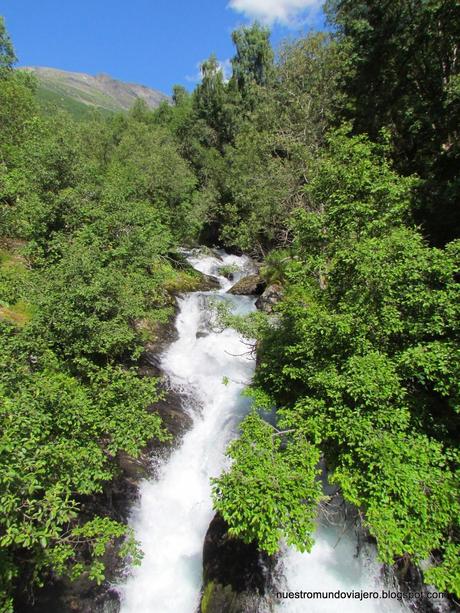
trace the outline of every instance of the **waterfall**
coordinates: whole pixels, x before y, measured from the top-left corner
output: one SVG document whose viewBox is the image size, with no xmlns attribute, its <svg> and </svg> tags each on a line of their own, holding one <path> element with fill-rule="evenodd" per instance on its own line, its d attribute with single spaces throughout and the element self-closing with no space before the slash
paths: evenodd
<svg viewBox="0 0 460 613">
<path fill-rule="evenodd" d="M 184 407 L 191 417 L 193 424 L 171 455 L 158 466 L 157 476 L 141 484 L 139 502 L 132 511 L 130 523 L 144 553 L 142 565 L 134 569 L 124 584 L 119 586 L 122 613 L 195 613 L 200 598 L 203 541 L 213 513 L 210 495 L 210 478 L 219 475 L 225 464 L 225 449 L 229 441 L 238 435 L 238 424 L 250 408 L 247 400 L 241 394 L 242 389 L 250 382 L 255 365 L 240 335 L 232 329 L 214 330 L 210 324 L 209 300 L 218 299 L 229 301 L 236 313 L 246 313 L 255 309 L 253 297 L 226 295 L 227 289 L 240 277 L 252 272 L 249 258 L 225 254 L 201 255 L 197 252 L 187 257 L 192 265 L 203 273 L 218 277 L 221 287 L 214 292 L 197 292 L 179 297 L 179 311 L 176 323 L 178 338 L 161 357 L 161 366 L 173 386 L 185 393 L 188 401 Z M 289 549 L 283 554 L 281 566 L 286 590 L 320 591 L 385 589 L 379 576 L 381 566 L 375 562 L 375 553 L 356 556 L 357 541 L 351 532 L 341 535 L 340 528 L 320 527 L 316 535 L 316 542 L 311 554 L 301 554 Z M 276 609 L 290 612 L 331 613 L 336 611 L 370 613 L 381 611 L 402 611 L 398 602 L 341 600 L 284 600 Z M 219 267 L 233 265 L 239 268 L 232 282 L 219 274 Z"/>
<path fill-rule="evenodd" d="M 189 399 L 184 408 L 192 416 L 193 424 L 179 446 L 159 469 L 156 479 L 144 481 L 140 488 L 140 503 L 133 511 L 130 522 L 141 545 L 144 555 L 142 566 L 136 569 L 121 590 L 122 613 L 193 613 L 198 605 L 201 586 L 202 556 L 203 541 L 213 514 L 210 496 L 210 478 L 219 475 L 225 463 L 225 450 L 228 442 L 238 434 L 238 424 L 248 411 L 249 403 L 241 394 L 242 389 L 250 382 L 255 364 L 239 334 L 235 330 L 214 331 L 210 328 L 208 303 L 210 299 L 225 299 L 231 303 L 235 313 L 245 313 L 254 309 L 254 299 L 246 296 L 233 296 L 225 293 L 233 283 L 219 274 L 219 268 L 225 265 L 236 265 L 243 276 L 251 271 L 250 259 L 224 254 L 220 257 L 196 255 L 188 259 L 199 271 L 218 277 L 222 288 L 216 292 L 196 292 L 179 298 L 179 312 L 176 323 L 178 338 L 161 357 L 161 366 L 173 386 L 181 390 Z"/>
</svg>

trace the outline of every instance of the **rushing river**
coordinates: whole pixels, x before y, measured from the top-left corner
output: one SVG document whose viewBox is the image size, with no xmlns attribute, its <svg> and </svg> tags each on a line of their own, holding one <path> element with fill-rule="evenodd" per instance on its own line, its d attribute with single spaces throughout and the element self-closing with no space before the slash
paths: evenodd
<svg viewBox="0 0 460 613">
<path fill-rule="evenodd" d="M 144 552 L 143 562 L 120 588 L 123 613 L 195 613 L 200 599 L 203 541 L 213 514 L 210 496 L 210 478 L 219 475 L 226 461 L 224 453 L 228 442 L 238 434 L 238 424 L 249 409 L 248 401 L 241 394 L 242 389 L 250 382 L 255 364 L 239 334 L 231 329 L 220 331 L 211 328 L 209 301 L 219 299 L 230 301 L 235 313 L 247 313 L 255 308 L 253 298 L 226 294 L 232 283 L 218 273 L 223 265 L 237 265 L 241 272 L 235 275 L 236 279 L 251 272 L 251 260 L 222 253 L 219 257 L 200 255 L 189 256 L 189 260 L 194 267 L 202 272 L 218 277 L 221 287 L 213 292 L 197 292 L 180 297 L 177 321 L 178 338 L 161 357 L 161 365 L 172 385 L 185 394 L 188 401 L 184 408 L 192 417 L 193 425 L 174 452 L 159 466 L 156 477 L 141 483 L 139 504 L 132 511 L 131 524 Z M 378 564 L 364 556 L 356 556 L 356 541 L 349 533 L 340 538 L 340 529 L 320 528 L 311 555 L 287 551 L 283 557 L 282 568 L 285 577 L 283 589 L 313 591 L 381 589 Z M 361 601 L 306 601 L 284 600 L 279 611 L 319 613 L 334 611 L 372 613 L 378 611 L 400 611 L 401 607 L 396 603 Z"/>
<path fill-rule="evenodd" d="M 221 289 L 216 292 L 194 292 L 179 299 L 179 312 L 176 323 L 178 338 L 162 356 L 161 365 L 173 385 L 186 394 L 190 400 L 185 408 L 193 418 L 193 426 L 184 437 L 180 446 L 160 469 L 157 480 L 145 481 L 141 487 L 139 507 L 134 510 L 131 523 L 144 551 L 144 561 L 122 589 L 122 613 L 194 613 L 199 601 L 201 582 L 203 540 L 213 515 L 210 494 L 210 477 L 219 475 L 225 460 L 224 454 L 228 441 L 237 435 L 238 425 L 248 409 L 248 401 L 241 396 L 241 391 L 251 380 L 255 362 L 247 356 L 248 348 L 232 328 L 219 333 L 210 331 L 208 301 L 223 296 L 232 283 L 219 275 Z M 233 264 L 242 268 L 242 274 L 248 274 L 250 262 L 247 258 L 223 255 L 222 260 L 212 257 L 190 257 L 191 263 L 202 272 L 216 276 L 220 267 Z M 254 309 L 254 298 L 225 295 L 225 299 L 231 299 L 237 312 L 244 313 Z"/>
</svg>

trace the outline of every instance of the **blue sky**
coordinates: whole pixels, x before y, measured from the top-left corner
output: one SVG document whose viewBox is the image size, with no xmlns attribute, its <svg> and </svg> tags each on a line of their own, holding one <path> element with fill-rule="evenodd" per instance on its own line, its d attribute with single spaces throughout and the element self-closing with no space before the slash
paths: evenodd
<svg viewBox="0 0 460 613">
<path fill-rule="evenodd" d="M 147 85 L 170 93 L 173 84 L 180 83 L 192 89 L 197 78 L 199 63 L 214 52 L 224 64 L 233 56 L 233 49 L 230 36 L 233 29 L 256 19 L 272 27 L 272 41 L 275 46 L 284 38 L 324 26 L 324 18 L 321 9 L 322 0 L 205 0 L 195 1 L 175 0 L 76 0 L 0 0 L 0 14 L 5 17 L 7 28 L 12 38 L 20 65 L 47 66 L 96 74 L 103 72 L 120 79 Z"/>
</svg>

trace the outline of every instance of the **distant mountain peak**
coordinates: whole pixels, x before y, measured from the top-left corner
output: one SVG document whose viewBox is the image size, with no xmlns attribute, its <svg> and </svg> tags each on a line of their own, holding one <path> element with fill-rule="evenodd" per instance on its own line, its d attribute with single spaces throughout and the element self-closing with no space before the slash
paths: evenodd
<svg viewBox="0 0 460 613">
<path fill-rule="evenodd" d="M 102 109 L 106 111 L 118 111 L 129 110 L 137 99 L 143 99 L 150 108 L 157 108 L 162 101 L 170 101 L 169 97 L 158 90 L 134 83 L 129 83 L 115 79 L 104 72 L 94 76 L 85 73 L 73 72 L 47 67 L 24 67 L 20 69 L 32 72 L 37 77 L 39 84 L 39 94 L 41 98 L 59 104 L 59 100 L 65 102 L 69 100 L 74 101 L 80 105 Z"/>
</svg>

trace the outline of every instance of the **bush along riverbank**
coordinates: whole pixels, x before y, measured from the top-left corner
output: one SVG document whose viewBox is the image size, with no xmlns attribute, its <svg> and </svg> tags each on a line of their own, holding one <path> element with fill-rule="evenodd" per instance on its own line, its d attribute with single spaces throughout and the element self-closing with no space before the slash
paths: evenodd
<svg viewBox="0 0 460 613">
<path fill-rule="evenodd" d="M 215 506 L 229 526 L 229 534 L 249 543 L 256 541 L 268 555 L 278 552 L 280 537 L 301 550 L 311 551 L 316 508 L 322 497 L 316 469 L 320 455 L 326 459 L 332 484 L 338 485 L 345 501 L 360 510 L 366 531 L 375 539 L 380 560 L 396 570 L 405 584 L 414 565 L 423 568 L 423 581 L 454 598 L 458 588 L 456 549 L 453 541 L 458 509 L 458 487 L 456 475 L 456 400 L 458 392 L 458 242 L 443 250 L 427 246 L 420 236 L 402 223 L 410 187 L 406 179 L 398 178 L 362 139 L 356 139 L 353 147 L 339 135 L 332 140 L 330 152 L 319 163 L 317 179 L 309 187 L 312 202 L 318 197 L 326 205 L 315 212 L 299 212 L 292 226 L 294 247 L 283 255 L 284 294 L 271 319 L 240 322 L 240 330 L 257 340 L 258 363 L 251 391 L 255 410 L 243 421 L 241 438 L 228 449 L 234 464 L 214 483 Z M 355 183 L 360 185 L 361 199 L 369 210 L 359 219 L 344 195 Z M 355 227 L 350 237 L 343 223 L 349 205 Z M 311 244 L 310 231 L 321 226 L 324 243 Z M 276 425 L 266 423 L 257 412 L 272 412 L 276 406 Z M 387 185 L 377 196 L 373 189 L 380 182 Z M 368 184 L 365 172 L 376 173 Z M 380 224 L 381 215 L 393 221 Z M 346 160 L 340 157 L 346 142 Z"/>
</svg>

